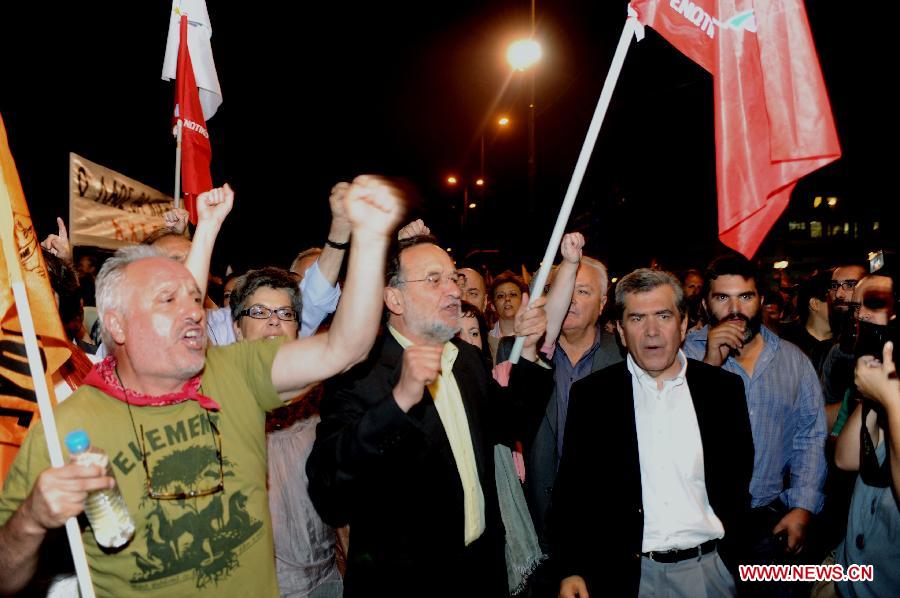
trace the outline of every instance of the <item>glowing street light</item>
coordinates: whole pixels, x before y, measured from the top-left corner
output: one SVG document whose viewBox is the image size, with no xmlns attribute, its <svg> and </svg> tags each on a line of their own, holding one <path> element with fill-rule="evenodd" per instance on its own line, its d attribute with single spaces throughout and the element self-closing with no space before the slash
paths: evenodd
<svg viewBox="0 0 900 598">
<path fill-rule="evenodd" d="M 447 185 L 448 184 L 452 186 L 458 184 L 458 180 L 456 176 L 451 175 L 446 178 Z"/>
<path fill-rule="evenodd" d="M 477 207 L 477 204 L 474 202 L 470 203 L 469 202 L 468 207 L 471 209 L 473 209 Z"/>
<path fill-rule="evenodd" d="M 479 178 L 475 180 L 475 185 L 481 187 L 482 185 L 483 187 L 485 183 L 483 178 Z"/>
<path fill-rule="evenodd" d="M 542 50 L 540 44 L 532 38 L 528 38 L 515 41 L 509 46 L 506 56 L 509 63 L 514 70 L 524 71 L 536 64 L 542 58 Z"/>
<path fill-rule="evenodd" d="M 502 127 L 508 126 L 510 122 L 509 118 L 505 116 L 498 118 L 497 124 Z"/>
</svg>

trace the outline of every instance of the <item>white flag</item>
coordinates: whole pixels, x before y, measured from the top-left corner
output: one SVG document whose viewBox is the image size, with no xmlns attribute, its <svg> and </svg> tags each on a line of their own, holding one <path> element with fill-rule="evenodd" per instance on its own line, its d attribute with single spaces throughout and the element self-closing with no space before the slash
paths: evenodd
<svg viewBox="0 0 900 598">
<path fill-rule="evenodd" d="M 168 81 L 176 78 L 180 32 L 180 21 L 182 13 L 188 16 L 188 45 L 204 117 L 208 122 L 222 102 L 222 94 L 212 54 L 211 43 L 212 30 L 205 0 L 173 0 L 168 36 L 161 79 Z"/>
</svg>

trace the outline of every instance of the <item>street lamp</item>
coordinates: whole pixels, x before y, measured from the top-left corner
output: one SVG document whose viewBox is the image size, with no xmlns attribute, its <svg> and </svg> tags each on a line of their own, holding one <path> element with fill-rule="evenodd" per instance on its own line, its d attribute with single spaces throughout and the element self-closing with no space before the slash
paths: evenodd
<svg viewBox="0 0 900 598">
<path fill-rule="evenodd" d="M 514 70 L 521 71 L 529 70 L 528 140 L 528 174 L 529 196 L 529 209 L 534 210 L 535 176 L 536 178 L 535 121 L 535 68 L 533 68 L 542 57 L 542 49 L 539 43 L 534 39 L 535 33 L 535 0 L 531 1 L 531 37 L 513 42 L 507 50 L 507 59 L 510 65 Z"/>
<path fill-rule="evenodd" d="M 507 59 L 512 68 L 519 71 L 525 71 L 537 63 L 542 58 L 542 49 L 539 43 L 533 37 L 514 41 L 509 47 L 507 51 Z"/>
<path fill-rule="evenodd" d="M 448 186 L 455 188 L 461 184 L 463 188 L 463 196 L 461 224 L 464 227 L 467 221 L 468 210 L 477 208 L 478 204 L 474 199 L 470 201 L 469 194 L 469 182 L 465 181 L 460 182 L 460 178 L 455 175 L 450 175 L 446 177 L 445 181 Z M 483 176 L 470 180 L 473 185 L 483 190 L 486 184 Z"/>
<path fill-rule="evenodd" d="M 479 180 L 482 182 L 475 181 L 476 186 L 483 186 L 485 177 L 485 135 L 486 133 L 483 129 L 480 138 L 480 168 L 479 173 L 480 175 Z M 507 116 L 503 115 L 498 117 L 496 123 L 500 129 L 504 129 L 510 125 L 510 120 Z"/>
</svg>

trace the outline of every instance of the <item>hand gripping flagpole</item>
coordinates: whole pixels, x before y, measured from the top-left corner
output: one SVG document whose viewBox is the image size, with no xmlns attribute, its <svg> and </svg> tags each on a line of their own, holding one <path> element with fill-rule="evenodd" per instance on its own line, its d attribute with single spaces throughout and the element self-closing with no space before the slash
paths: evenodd
<svg viewBox="0 0 900 598">
<path fill-rule="evenodd" d="M 20 279 L 11 282 L 18 317 L 23 337 L 45 434 L 51 466 L 57 468 L 65 466 L 55 420 L 37 340 L 33 319 L 24 282 Z M 80 527 L 76 517 L 69 517 L 66 522 L 66 531 L 77 575 L 82 598 L 94 598 L 94 591 L 83 545 Z"/>
<path fill-rule="evenodd" d="M 629 6 L 629 14 L 624 27 L 580 153 L 573 174 L 537 275 L 534 280 L 529 306 L 542 296 L 554 259 L 558 250 L 576 198 L 578 193 L 591 155 L 593 150 L 613 92 L 623 65 L 633 35 L 640 41 L 643 37 L 643 26 L 638 22 L 635 12 Z M 524 343 L 525 337 L 520 336 L 516 338 L 509 360 L 513 364 L 518 363 Z"/>
</svg>

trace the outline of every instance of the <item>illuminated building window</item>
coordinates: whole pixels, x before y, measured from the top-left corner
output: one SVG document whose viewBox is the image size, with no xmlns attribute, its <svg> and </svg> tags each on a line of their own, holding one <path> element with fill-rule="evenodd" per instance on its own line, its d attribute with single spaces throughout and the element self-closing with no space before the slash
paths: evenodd
<svg viewBox="0 0 900 598">
<path fill-rule="evenodd" d="M 810 238 L 822 238 L 822 223 L 818 221 L 811 221 L 810 224 Z"/>
</svg>

